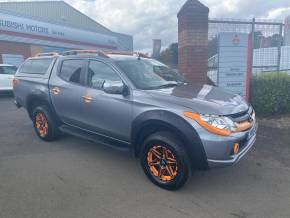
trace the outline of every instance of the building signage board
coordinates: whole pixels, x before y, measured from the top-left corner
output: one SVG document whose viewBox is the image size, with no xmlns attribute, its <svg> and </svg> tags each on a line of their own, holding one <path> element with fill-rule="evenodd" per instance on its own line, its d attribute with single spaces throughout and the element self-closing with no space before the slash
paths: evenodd
<svg viewBox="0 0 290 218">
<path fill-rule="evenodd" d="M 8 14 L 2 13 L 0 11 L 0 28 L 1 34 L 5 34 L 5 32 L 9 32 L 20 33 L 29 35 L 49 37 L 54 39 L 67 40 L 86 43 L 90 43 L 93 45 L 105 45 L 115 47 L 117 47 L 118 42 L 118 38 L 112 35 L 109 35 L 88 31 L 59 25 L 35 20 L 27 18 L 20 17 Z"/>
<path fill-rule="evenodd" d="M 220 87 L 245 97 L 247 96 L 247 72 L 248 50 L 248 34 L 240 33 L 219 33 L 219 42 L 218 65 L 218 72 L 217 85 Z"/>
</svg>

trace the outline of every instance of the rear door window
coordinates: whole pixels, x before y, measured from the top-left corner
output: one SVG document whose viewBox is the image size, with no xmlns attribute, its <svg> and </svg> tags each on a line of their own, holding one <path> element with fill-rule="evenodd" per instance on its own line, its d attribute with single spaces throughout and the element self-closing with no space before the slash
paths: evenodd
<svg viewBox="0 0 290 218">
<path fill-rule="evenodd" d="M 52 62 L 52 59 L 29 59 L 23 64 L 20 71 L 25 74 L 39 74 L 43 75 L 47 73 L 47 71 L 49 68 Z"/>
<path fill-rule="evenodd" d="M 83 67 L 84 61 L 82 60 L 67 60 L 63 61 L 61 69 L 59 76 L 64 80 L 68 82 L 79 84 L 82 84 L 83 74 Z"/>
</svg>

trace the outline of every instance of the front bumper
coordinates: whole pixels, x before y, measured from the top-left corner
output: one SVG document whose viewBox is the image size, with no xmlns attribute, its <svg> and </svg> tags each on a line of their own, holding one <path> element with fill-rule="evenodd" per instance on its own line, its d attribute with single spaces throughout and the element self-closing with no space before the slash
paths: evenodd
<svg viewBox="0 0 290 218">
<path fill-rule="evenodd" d="M 256 122 L 251 129 L 245 132 L 235 133 L 228 137 L 221 136 L 213 134 L 209 132 L 200 126 L 194 121 L 188 120 L 194 127 L 198 134 L 200 138 L 206 155 L 207 163 L 209 168 L 218 168 L 230 166 L 238 162 L 250 151 L 254 144 L 256 140 L 258 125 Z M 237 143 L 241 146 L 239 151 L 235 156 L 233 153 L 233 145 Z"/>
<path fill-rule="evenodd" d="M 249 130 L 248 131 L 234 134 L 230 137 L 222 137 L 223 139 L 218 141 L 217 145 L 210 137 L 203 140 L 205 150 L 207 154 L 207 160 L 209 168 L 214 168 L 225 167 L 230 166 L 238 162 L 250 151 L 254 144 L 256 140 L 258 125 L 256 122 L 253 127 Z M 235 155 L 233 153 L 233 146 L 235 143 L 239 143 L 240 147 L 240 151 Z M 213 149 L 213 146 L 218 146 L 220 150 L 221 151 L 217 153 L 216 154 L 216 149 Z M 216 136 L 214 137 L 221 138 L 217 136 Z M 223 152 L 223 154 L 221 153 L 220 152 Z"/>
<path fill-rule="evenodd" d="M 208 164 L 209 168 L 217 168 L 230 166 L 236 163 L 237 163 L 250 151 L 254 144 L 256 140 L 256 135 L 255 135 L 250 139 L 249 139 L 244 147 L 237 155 L 233 155 L 227 160 L 219 160 L 207 159 Z M 231 144 L 230 144 L 231 146 L 233 145 Z"/>
</svg>

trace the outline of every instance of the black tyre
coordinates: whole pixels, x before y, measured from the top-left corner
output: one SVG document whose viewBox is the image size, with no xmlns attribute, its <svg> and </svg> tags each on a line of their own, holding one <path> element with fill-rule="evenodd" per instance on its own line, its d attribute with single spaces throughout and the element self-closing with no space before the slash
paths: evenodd
<svg viewBox="0 0 290 218">
<path fill-rule="evenodd" d="M 50 110 L 47 106 L 37 106 L 33 111 L 33 122 L 35 131 L 39 138 L 45 141 L 52 141 L 56 139 L 60 134 L 57 124 Z"/>
<path fill-rule="evenodd" d="M 157 132 L 148 137 L 144 142 L 140 156 L 141 164 L 145 173 L 150 180 L 155 184 L 160 187 L 164 189 L 171 190 L 176 190 L 184 186 L 185 184 L 191 176 L 191 166 L 189 158 L 181 142 L 172 134 L 168 132 Z"/>
</svg>

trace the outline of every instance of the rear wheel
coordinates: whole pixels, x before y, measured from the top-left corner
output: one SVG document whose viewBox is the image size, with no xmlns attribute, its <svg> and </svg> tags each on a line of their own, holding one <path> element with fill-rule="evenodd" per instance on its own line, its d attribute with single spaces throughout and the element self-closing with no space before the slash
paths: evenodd
<svg viewBox="0 0 290 218">
<path fill-rule="evenodd" d="M 51 112 L 47 106 L 37 106 L 33 111 L 33 122 L 35 131 L 39 138 L 45 141 L 52 141 L 56 139 L 59 135 L 59 130 L 57 124 L 57 122 L 55 121 L 53 116 Z"/>
<path fill-rule="evenodd" d="M 190 162 L 188 157 L 181 142 L 178 141 L 176 137 L 170 133 L 166 132 L 159 132 L 150 136 L 145 140 L 141 154 L 141 164 L 145 173 L 150 180 L 155 184 L 162 188 L 169 190 L 176 190 L 182 187 L 188 180 L 190 178 L 191 172 Z"/>
</svg>

